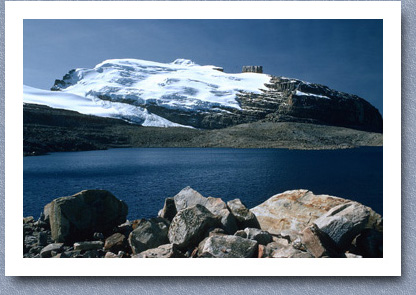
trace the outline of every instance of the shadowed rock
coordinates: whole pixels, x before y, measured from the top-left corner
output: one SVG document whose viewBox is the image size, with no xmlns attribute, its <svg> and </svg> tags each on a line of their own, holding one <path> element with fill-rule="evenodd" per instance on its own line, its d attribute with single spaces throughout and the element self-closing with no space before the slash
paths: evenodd
<svg viewBox="0 0 416 295">
<path fill-rule="evenodd" d="M 370 214 L 370 209 L 356 202 L 351 202 L 334 207 L 315 221 L 315 223 L 321 231 L 328 235 L 336 244 L 340 249 L 347 250 L 350 246 L 352 241 L 367 225 Z"/>
<path fill-rule="evenodd" d="M 116 233 L 105 239 L 104 250 L 113 252 L 114 253 L 119 253 L 117 252 L 126 250 L 128 245 L 126 235 L 120 233 Z"/>
<path fill-rule="evenodd" d="M 156 218 L 148 220 L 143 219 L 138 225 L 136 229 L 131 232 L 128 239 L 129 244 L 132 250 L 133 254 L 137 254 L 151 248 L 155 248 L 163 244 L 168 244 L 168 238 L 167 236 L 169 227 L 169 223 L 166 219 L 160 218 Z"/>
<path fill-rule="evenodd" d="M 227 205 L 230 211 L 236 219 L 237 220 L 237 224 L 240 229 L 244 229 L 248 227 L 255 228 L 260 228 L 260 225 L 255 215 L 242 203 L 240 199 L 235 199 L 230 201 L 229 202 L 228 200 Z"/>
<path fill-rule="evenodd" d="M 165 200 L 164 207 L 159 211 L 158 216 L 166 219 L 170 221 L 172 221 L 177 212 L 177 211 L 174 198 L 166 198 Z"/>
<path fill-rule="evenodd" d="M 48 211 L 51 229 L 52 239 L 57 242 L 64 242 L 79 241 L 92 236 L 94 232 L 107 232 L 112 230 L 116 226 L 125 221 L 128 209 L 126 204 L 107 191 L 103 190 L 85 190 L 72 196 L 57 198 L 45 207 L 45 211 Z"/>
</svg>

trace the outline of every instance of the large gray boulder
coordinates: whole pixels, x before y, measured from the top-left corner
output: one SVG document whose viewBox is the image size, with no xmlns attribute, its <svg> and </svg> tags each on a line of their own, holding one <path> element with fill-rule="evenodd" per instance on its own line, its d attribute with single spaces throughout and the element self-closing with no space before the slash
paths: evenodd
<svg viewBox="0 0 416 295">
<path fill-rule="evenodd" d="M 112 253 L 117 253 L 120 251 L 125 251 L 128 245 L 127 239 L 125 235 L 121 233 L 115 233 L 109 237 L 105 240 L 104 246 L 104 250 L 114 252 Z"/>
<path fill-rule="evenodd" d="M 244 229 L 248 227 L 253 228 L 260 228 L 260 225 L 255 215 L 242 203 L 240 199 L 233 199 L 235 200 L 228 201 L 227 204 L 228 208 L 233 215 L 236 219 L 237 221 L 237 225 L 239 229 Z"/>
<path fill-rule="evenodd" d="M 163 209 L 159 211 L 159 216 L 168 218 L 175 215 L 177 211 L 179 211 L 193 206 L 198 204 L 203 206 L 209 210 L 213 214 L 220 217 L 221 226 L 227 233 L 232 234 L 237 230 L 237 222 L 234 216 L 229 211 L 226 203 L 220 198 L 208 197 L 207 198 L 201 195 L 200 193 L 188 186 L 180 191 L 178 194 L 173 197 L 174 206 L 172 203 L 172 198 L 167 198 L 164 205 Z"/>
<path fill-rule="evenodd" d="M 72 196 L 58 198 L 54 200 L 49 204 L 45 206 L 45 216 L 48 216 L 50 224 L 52 239 L 57 242 L 62 242 L 66 243 L 75 241 L 79 241 L 92 236 L 94 232 L 109 232 L 116 226 L 124 222 L 126 219 L 128 208 L 125 202 L 118 199 L 108 191 L 104 190 L 84 190 Z"/>
<path fill-rule="evenodd" d="M 156 218 L 148 220 L 142 219 L 138 224 L 137 228 L 132 231 L 127 239 L 132 250 L 133 254 L 137 254 L 151 248 L 156 248 L 161 245 L 168 243 L 168 234 L 169 224 L 168 220 L 161 218 Z"/>
<path fill-rule="evenodd" d="M 52 256 L 52 252 L 58 252 L 56 253 L 62 252 L 64 245 L 63 243 L 52 243 L 41 249 L 40 253 L 40 257 L 45 258 L 49 258 Z"/>
<path fill-rule="evenodd" d="M 313 256 L 309 253 L 296 248 L 286 239 L 280 238 L 275 238 L 273 242 L 270 243 L 265 246 L 263 245 L 259 245 L 258 258 L 312 258 Z"/>
<path fill-rule="evenodd" d="M 84 251 L 102 249 L 104 245 L 105 244 L 101 241 L 85 241 L 83 242 L 75 242 L 73 246 L 74 250 Z"/>
<path fill-rule="evenodd" d="M 320 230 L 329 236 L 336 244 L 341 249 L 346 250 L 350 247 L 353 240 L 362 230 L 366 228 L 370 216 L 370 212 L 369 208 L 356 202 L 348 202 L 348 203 L 336 206 L 323 215 L 314 222 Z"/>
<path fill-rule="evenodd" d="M 173 197 L 175 204 L 177 212 L 178 211 L 194 206 L 198 204 L 207 207 L 206 205 L 208 201 L 205 197 L 200 194 L 200 193 L 188 186 L 180 191 L 178 194 Z"/>
<path fill-rule="evenodd" d="M 208 229 L 218 227 L 219 223 L 219 218 L 211 213 L 211 212 L 202 205 L 198 204 L 191 207 L 179 211 L 173 219 L 169 228 L 168 236 L 170 243 L 177 244 L 179 248 L 184 248 L 198 244 L 204 237 Z"/>
<path fill-rule="evenodd" d="M 211 258 L 250 258 L 256 255 L 258 245 L 257 241 L 253 240 L 246 239 L 238 236 L 233 236 L 229 235 L 221 236 L 216 235 L 207 238 L 199 245 L 198 250 L 198 256 L 202 257 Z"/>
</svg>

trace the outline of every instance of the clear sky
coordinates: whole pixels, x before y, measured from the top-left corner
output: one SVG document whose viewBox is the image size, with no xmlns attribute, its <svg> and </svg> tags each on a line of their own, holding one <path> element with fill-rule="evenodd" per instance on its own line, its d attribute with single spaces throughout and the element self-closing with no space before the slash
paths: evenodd
<svg viewBox="0 0 416 295">
<path fill-rule="evenodd" d="M 233 73 L 240 72 L 243 65 L 262 65 L 265 73 L 280 76 L 291 77 L 326 85 L 331 88 L 360 96 L 372 103 L 382 113 L 383 86 L 382 71 L 383 49 L 382 45 L 383 25 L 382 20 L 24 20 L 24 84 L 47 90 L 53 85 L 55 79 L 60 79 L 72 68 L 91 68 L 105 59 L 124 58 L 134 58 L 162 62 L 171 62 L 177 58 L 190 59 L 201 65 L 214 65 L 223 67 L 226 72 Z"/>
</svg>

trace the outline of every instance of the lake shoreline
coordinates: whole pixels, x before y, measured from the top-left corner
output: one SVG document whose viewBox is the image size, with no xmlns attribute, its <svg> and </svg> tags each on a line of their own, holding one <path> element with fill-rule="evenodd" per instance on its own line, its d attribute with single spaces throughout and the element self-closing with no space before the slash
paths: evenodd
<svg viewBox="0 0 416 295">
<path fill-rule="evenodd" d="M 84 190 L 72 196 L 58 198 L 47 204 L 38 220 L 30 216 L 23 219 L 23 232 L 24 236 L 23 257 L 29 258 L 234 258 L 383 258 L 383 217 L 370 208 L 351 200 L 328 195 L 317 195 L 307 190 L 293 190 L 274 195 L 254 208 L 248 209 L 240 199 L 235 199 L 225 202 L 220 198 L 205 197 L 190 187 L 186 187 L 174 196 L 166 198 L 162 209 L 158 212 L 157 217 L 136 219 L 132 221 L 125 220 L 129 209 L 126 203 L 105 190 Z"/>
</svg>

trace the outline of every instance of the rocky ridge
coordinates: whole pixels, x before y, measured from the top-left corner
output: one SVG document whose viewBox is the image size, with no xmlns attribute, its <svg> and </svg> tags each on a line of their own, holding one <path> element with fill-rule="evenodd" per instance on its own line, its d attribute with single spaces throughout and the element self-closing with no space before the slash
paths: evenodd
<svg viewBox="0 0 416 295">
<path fill-rule="evenodd" d="M 175 196 L 166 199 L 163 207 L 155 218 L 126 221 L 127 205 L 107 191 L 99 190 L 91 190 L 83 191 L 73 196 L 58 198 L 46 205 L 38 221 L 30 217 L 23 218 L 23 233 L 24 237 L 23 256 L 27 258 L 206 258 L 307 258 L 341 257 L 346 258 L 383 257 L 383 232 L 382 217 L 371 209 L 357 202 L 326 195 L 316 195 L 306 190 L 289 191 L 276 195 L 257 207 L 249 209 L 237 198 L 226 203 L 219 198 L 205 197 L 187 186 Z"/>
</svg>

